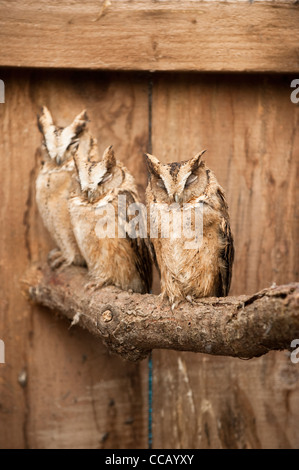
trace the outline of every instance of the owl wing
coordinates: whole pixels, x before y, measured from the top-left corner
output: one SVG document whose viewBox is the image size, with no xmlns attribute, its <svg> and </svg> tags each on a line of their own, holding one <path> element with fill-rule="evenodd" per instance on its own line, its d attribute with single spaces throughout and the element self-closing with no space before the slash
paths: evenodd
<svg viewBox="0 0 299 470">
<path fill-rule="evenodd" d="M 157 261 L 156 253 L 155 248 L 149 237 L 145 240 L 145 241 L 149 251 L 151 259 L 155 266 L 157 270 L 160 277 L 161 277 L 161 273 L 160 268 Z"/>
<path fill-rule="evenodd" d="M 138 236 L 135 238 L 130 237 L 126 232 L 126 238 L 129 242 L 133 250 L 135 256 L 133 261 L 144 285 L 145 292 L 150 292 L 152 284 L 152 264 L 150 252 L 151 248 L 147 237 L 143 238 Z M 126 196 L 126 210 L 125 212 L 126 216 L 126 220 L 123 220 L 124 225 L 126 226 L 130 220 L 130 216 L 128 216 L 127 210 L 130 204 L 134 203 L 138 203 L 133 194 L 129 191 L 123 190 L 117 194 Z M 119 214 L 120 218 L 122 216 Z"/>
<path fill-rule="evenodd" d="M 227 296 L 229 292 L 231 282 L 232 274 L 232 267 L 234 259 L 234 245 L 230 227 L 228 219 L 223 218 L 220 229 L 220 233 L 223 240 L 224 245 L 221 251 L 220 270 L 220 289 L 219 296 Z"/>
<path fill-rule="evenodd" d="M 232 269 L 234 258 L 234 243 L 229 221 L 227 205 L 223 191 L 219 188 L 217 192 L 217 195 L 221 203 L 223 218 L 222 216 L 219 229 L 223 244 L 220 254 L 220 268 L 219 291 L 219 296 L 227 296 L 230 288 L 232 275 Z"/>
</svg>

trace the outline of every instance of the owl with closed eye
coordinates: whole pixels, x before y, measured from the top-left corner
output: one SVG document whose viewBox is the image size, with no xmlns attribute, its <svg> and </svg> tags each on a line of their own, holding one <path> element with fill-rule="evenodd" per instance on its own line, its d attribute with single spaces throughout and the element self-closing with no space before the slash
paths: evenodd
<svg viewBox="0 0 299 470">
<path fill-rule="evenodd" d="M 99 157 L 97 143 L 88 131 L 85 131 L 79 143 L 78 149 L 74 157 L 77 173 L 77 180 L 74 184 L 74 190 L 69 202 L 69 207 L 73 229 L 80 250 L 87 264 L 90 280 L 85 287 L 96 289 L 108 285 L 114 285 L 124 290 L 131 290 L 140 293 L 146 293 L 150 291 L 152 280 L 152 265 L 146 237 L 140 235 L 138 223 L 135 232 L 131 234 L 129 229 L 134 210 L 139 208 L 138 204 L 139 200 L 134 178 L 120 161 L 116 160 L 112 147 L 108 147 L 104 152 L 102 158 Z M 142 222 L 145 213 L 140 210 L 140 217 L 139 222 L 144 225 L 146 235 L 146 224 Z"/>
<path fill-rule="evenodd" d="M 44 106 L 41 113 L 38 117 L 38 127 L 43 136 L 42 151 L 43 163 L 36 180 L 36 199 L 38 208 L 44 223 L 57 247 L 49 253 L 48 260 L 52 269 L 67 266 L 71 264 L 80 265 L 86 264 L 82 256 L 73 233 L 68 207 L 68 201 L 72 184 L 72 176 L 75 170 L 73 155 L 81 133 L 86 126 L 88 119 L 85 111 L 79 114 L 70 125 L 64 128 L 56 126 L 53 121 L 50 111 Z"/>
<path fill-rule="evenodd" d="M 186 161 L 162 164 L 154 155 L 146 154 L 149 178 L 146 192 L 147 210 L 150 221 L 149 234 L 152 246 L 152 250 L 156 264 L 160 273 L 162 298 L 167 298 L 173 307 L 185 300 L 192 302 L 197 298 L 212 296 L 228 296 L 231 281 L 234 252 L 234 246 L 230 226 L 228 208 L 224 193 L 215 176 L 202 159 L 203 151 Z M 168 221 L 169 231 L 162 233 L 161 220 Z"/>
</svg>

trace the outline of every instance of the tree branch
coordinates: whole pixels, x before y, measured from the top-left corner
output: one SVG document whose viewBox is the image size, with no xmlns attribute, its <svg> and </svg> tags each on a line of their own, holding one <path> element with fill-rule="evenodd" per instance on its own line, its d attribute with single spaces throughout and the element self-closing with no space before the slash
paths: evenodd
<svg viewBox="0 0 299 470">
<path fill-rule="evenodd" d="M 126 359 L 134 361 L 145 358 L 152 349 L 171 349 L 245 358 L 250 358 L 262 355 L 271 350 L 289 349 L 291 341 L 299 336 L 299 282 L 265 289 L 252 296 L 200 299 L 197 304 L 181 303 L 173 313 L 168 304 L 162 304 L 158 296 L 148 294 L 144 295 L 127 292 L 112 286 L 93 292 L 87 291 L 84 287 L 88 280 L 85 268 L 70 267 L 60 272 L 53 271 L 46 265 L 41 267 L 34 266 L 26 273 L 23 283 L 26 293 L 33 302 L 58 310 L 69 319 L 103 340 L 109 350 L 121 355 Z"/>
</svg>

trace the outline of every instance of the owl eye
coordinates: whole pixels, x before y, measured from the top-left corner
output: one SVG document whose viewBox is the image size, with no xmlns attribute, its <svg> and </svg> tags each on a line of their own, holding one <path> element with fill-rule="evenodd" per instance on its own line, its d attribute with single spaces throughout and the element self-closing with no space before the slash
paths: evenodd
<svg viewBox="0 0 299 470">
<path fill-rule="evenodd" d="M 79 139 L 77 139 L 75 140 L 70 142 L 66 149 L 67 150 L 77 150 L 77 149 L 79 145 Z"/>
<path fill-rule="evenodd" d="M 112 178 L 112 174 L 110 173 L 106 173 L 104 177 L 102 179 L 98 184 L 98 186 L 99 186 L 104 183 L 111 179 Z"/>
<path fill-rule="evenodd" d="M 187 179 L 185 185 L 185 187 L 189 187 L 192 183 L 196 181 L 198 177 L 196 176 L 198 175 L 191 174 Z"/>
<path fill-rule="evenodd" d="M 162 179 L 163 178 L 159 178 L 157 181 L 157 186 L 162 189 L 166 190 L 165 185 Z"/>
</svg>

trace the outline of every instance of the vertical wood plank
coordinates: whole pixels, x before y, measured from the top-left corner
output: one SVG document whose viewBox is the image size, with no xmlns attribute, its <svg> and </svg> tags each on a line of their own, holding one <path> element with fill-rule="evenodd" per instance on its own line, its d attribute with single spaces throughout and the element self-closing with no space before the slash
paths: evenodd
<svg viewBox="0 0 299 470">
<path fill-rule="evenodd" d="M 138 179 L 141 189 L 146 181 L 142 154 L 147 148 L 147 81 L 144 77 L 66 72 L 61 73 L 12 71 L 1 74 L 6 83 L 6 105 L 0 105 L 1 137 L 0 141 L 1 189 L 0 272 L 1 276 L 0 317 L 0 336 L 6 344 L 6 365 L 0 365 L 0 410 L 1 416 L 0 447 L 95 447 L 118 448 L 146 447 L 146 389 L 147 385 L 146 362 L 134 365 L 109 356 L 105 348 L 76 327 L 69 330 L 66 322 L 30 305 L 20 294 L 19 279 L 30 262 L 44 259 L 52 244 L 39 218 L 34 201 L 34 182 L 37 159 L 35 151 L 41 140 L 35 125 L 37 107 L 47 103 L 59 124 L 64 125 L 86 106 L 93 121 L 90 126 L 104 148 L 112 142 L 118 155 Z M 185 159 L 203 147 L 208 147 L 206 160 L 227 192 L 236 244 L 236 259 L 231 293 L 249 293 L 272 283 L 288 282 L 298 278 L 298 163 L 298 107 L 290 103 L 290 77 L 167 76 L 154 79 L 152 136 L 153 152 L 166 161 Z M 285 353 L 271 353 L 264 357 L 246 362 L 241 360 L 162 351 L 154 353 L 154 448 L 207 447 L 297 447 L 299 442 L 297 423 L 299 410 L 298 395 L 298 372 Z M 26 370 L 27 383 L 23 388 L 18 382 L 18 374 Z"/>
<path fill-rule="evenodd" d="M 1 286 L 0 305 L 0 336 L 6 344 L 6 364 L 0 368 L 0 448 L 138 448 L 147 446 L 147 416 L 146 412 L 147 370 L 146 363 L 131 364 L 109 355 L 105 347 L 85 332 L 75 327 L 69 329 L 69 324 L 43 309 L 31 306 L 22 295 L 19 281 L 29 263 L 45 260 L 48 251 L 53 245 L 40 219 L 35 202 L 35 174 L 38 166 L 36 150 L 42 140 L 36 125 L 36 114 L 44 103 L 50 108 L 57 123 L 63 126 L 69 123 L 82 109 L 87 108 L 91 121 L 90 126 L 99 142 L 99 148 L 103 150 L 110 144 L 114 145 L 116 156 L 124 162 L 142 184 L 145 180 L 145 171 L 141 154 L 146 151 L 148 126 L 147 83 L 142 77 L 98 73 L 31 71 L 1 71 L 6 87 L 6 103 L 0 106 L 0 179 L 1 208 L 0 251 Z M 22 386 L 18 383 L 18 373 L 26 370 L 27 383 Z"/>
<path fill-rule="evenodd" d="M 224 188 L 228 199 L 236 251 L 231 294 L 251 293 L 270 285 L 298 280 L 299 254 L 299 189 L 297 184 L 299 169 L 299 139 L 298 134 L 299 108 L 290 101 L 290 85 L 292 77 L 275 76 L 187 75 L 160 75 L 154 81 L 152 131 L 153 153 L 165 162 L 188 159 L 203 148 L 208 148 L 205 160 Z M 299 434 L 296 422 L 299 415 L 299 372 L 286 353 L 271 353 L 264 357 L 246 362 L 236 359 L 173 352 L 154 351 L 154 446 L 162 448 L 221 448 L 299 447 Z"/>
</svg>

